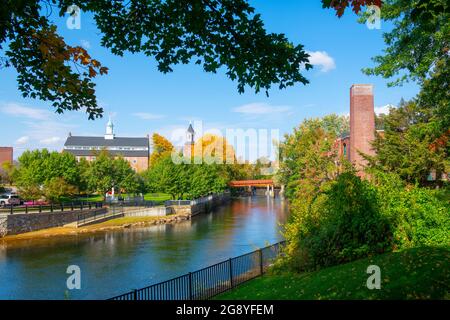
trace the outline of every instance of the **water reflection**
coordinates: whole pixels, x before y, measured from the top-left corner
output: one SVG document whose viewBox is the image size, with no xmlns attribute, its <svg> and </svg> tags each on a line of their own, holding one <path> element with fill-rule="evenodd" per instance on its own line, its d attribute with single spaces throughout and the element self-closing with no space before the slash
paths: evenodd
<svg viewBox="0 0 450 320">
<path fill-rule="evenodd" d="M 69 297 L 73 299 L 102 299 L 186 273 L 253 250 L 268 243 L 273 243 L 281 240 L 280 225 L 286 222 L 287 211 L 281 200 L 264 197 L 255 197 L 234 200 L 211 213 L 197 216 L 191 220 L 171 225 L 161 225 L 90 234 L 61 237 L 29 242 L 20 247 L 3 247 L 0 251 L 0 299 L 65 299 L 65 285 L 67 277 L 66 267 L 73 264 L 80 266 L 82 275 L 81 290 L 72 290 Z"/>
</svg>

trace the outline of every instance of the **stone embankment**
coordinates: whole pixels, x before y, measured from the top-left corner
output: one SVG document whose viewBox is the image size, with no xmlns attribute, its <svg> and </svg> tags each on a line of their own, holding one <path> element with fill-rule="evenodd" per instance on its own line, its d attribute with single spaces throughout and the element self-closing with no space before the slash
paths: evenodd
<svg viewBox="0 0 450 320">
<path fill-rule="evenodd" d="M 106 226 L 99 226 L 98 230 L 122 228 L 127 228 L 135 226 L 157 225 L 174 223 L 191 219 L 191 217 L 201 213 L 206 213 L 216 207 L 225 203 L 230 200 L 230 193 L 222 193 L 208 196 L 190 201 L 169 201 L 165 206 L 151 207 L 119 207 L 103 208 L 68 211 L 61 212 L 6 214 L 0 216 L 0 238 L 9 235 L 14 235 L 46 229 L 67 226 L 75 223 L 80 228 L 90 225 L 92 227 L 103 222 L 117 218 L 114 214 L 119 213 L 126 218 L 142 219 L 142 221 L 137 221 L 132 223 L 118 224 L 113 224 Z M 82 219 L 89 223 L 80 223 L 78 219 L 81 215 Z M 90 231 L 96 228 L 83 229 L 79 232 Z"/>
<path fill-rule="evenodd" d="M 104 213 L 108 210 L 105 208 L 98 208 L 96 209 L 90 209 L 59 212 L 35 213 L 6 214 L 0 216 L 0 237 L 3 237 L 7 235 L 13 235 L 27 232 L 31 232 L 49 228 L 60 227 L 77 221 L 80 214 L 84 214 L 87 218 Z"/>
</svg>

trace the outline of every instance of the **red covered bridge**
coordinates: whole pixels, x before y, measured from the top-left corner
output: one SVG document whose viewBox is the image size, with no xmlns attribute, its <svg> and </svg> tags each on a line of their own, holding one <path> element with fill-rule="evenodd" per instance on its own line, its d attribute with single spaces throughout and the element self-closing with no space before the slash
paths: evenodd
<svg viewBox="0 0 450 320">
<path fill-rule="evenodd" d="M 274 184 L 273 180 L 272 180 L 266 179 L 268 180 L 250 180 L 230 181 L 229 183 L 229 187 L 234 188 L 248 188 L 249 190 L 252 194 L 254 193 L 254 189 L 259 188 L 267 188 L 266 195 L 274 197 L 275 195 L 274 188 Z"/>
<path fill-rule="evenodd" d="M 274 184 L 273 180 L 242 180 L 238 181 L 230 181 L 229 184 L 230 187 L 261 187 L 274 186 Z"/>
</svg>

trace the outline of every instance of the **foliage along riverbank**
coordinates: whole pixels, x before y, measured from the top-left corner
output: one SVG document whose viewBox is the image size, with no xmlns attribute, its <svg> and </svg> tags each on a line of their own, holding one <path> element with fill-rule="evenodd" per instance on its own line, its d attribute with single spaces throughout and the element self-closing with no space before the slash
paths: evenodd
<svg viewBox="0 0 450 320">
<path fill-rule="evenodd" d="M 301 300 L 382 299 L 394 300 L 401 299 L 450 299 L 450 292 L 448 284 L 450 283 L 450 247 L 423 247 L 410 249 L 399 252 L 388 253 L 312 272 L 306 272 L 301 274 L 289 272 L 278 274 L 269 274 L 246 283 L 229 292 L 220 295 L 216 299 L 223 300 Z M 366 283 L 367 279 L 370 275 L 366 273 L 368 265 L 378 265 L 381 270 L 381 289 L 368 290 Z"/>
</svg>

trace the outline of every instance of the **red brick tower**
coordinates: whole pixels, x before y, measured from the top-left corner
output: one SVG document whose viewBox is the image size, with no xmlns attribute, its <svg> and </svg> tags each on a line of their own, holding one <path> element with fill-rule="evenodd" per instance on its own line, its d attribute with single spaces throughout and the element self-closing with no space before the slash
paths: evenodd
<svg viewBox="0 0 450 320">
<path fill-rule="evenodd" d="M 13 162 L 13 148 L 11 147 L 0 147 L 0 171 L 2 168 L 3 163 L 8 162 L 12 164 Z"/>
<path fill-rule="evenodd" d="M 355 84 L 350 88 L 350 150 L 349 154 L 350 160 L 359 172 L 366 163 L 358 151 L 372 156 L 375 152 L 372 150 L 371 143 L 375 137 L 375 121 L 374 106 L 373 85 Z"/>
</svg>

